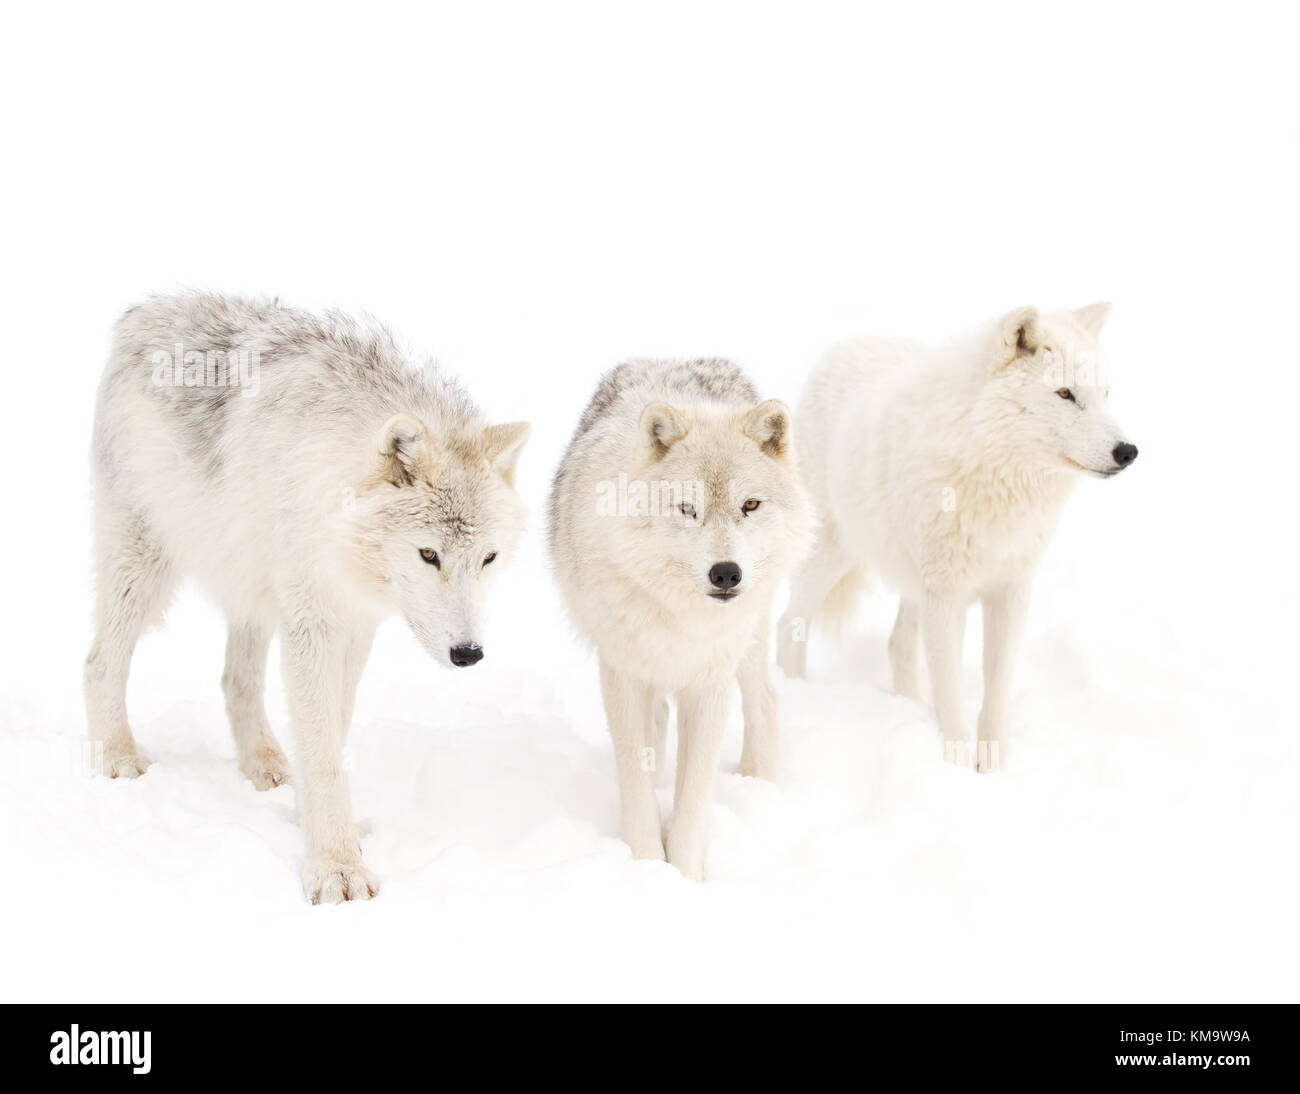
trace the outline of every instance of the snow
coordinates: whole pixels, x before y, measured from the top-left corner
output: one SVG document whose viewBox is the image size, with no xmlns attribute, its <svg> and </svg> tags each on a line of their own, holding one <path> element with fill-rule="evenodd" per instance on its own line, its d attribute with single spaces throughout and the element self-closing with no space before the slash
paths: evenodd
<svg viewBox="0 0 1300 1094">
<path fill-rule="evenodd" d="M 1013 8 L 928 38 L 922 14 L 866 24 L 848 8 L 732 21 L 721 4 L 691 16 L 669 5 L 652 23 L 576 5 L 551 22 L 521 6 L 490 36 L 486 15 L 368 13 L 364 24 L 273 13 L 252 41 L 240 34 L 239 8 L 186 58 L 195 65 L 235 56 L 265 79 L 167 83 L 145 60 L 175 47 L 143 8 L 127 17 L 85 10 L 85 38 L 62 44 L 81 75 L 64 88 L 26 59 L 0 77 L 45 87 L 15 131 L 33 169 L 7 181 L 9 374 L 0 406 L 6 475 L 5 600 L 0 691 L 0 823 L 8 884 L 1 997 L 9 1001 L 550 999 L 1295 1000 L 1296 787 L 1293 345 L 1276 341 L 1294 307 L 1296 146 L 1285 111 L 1296 89 L 1266 14 L 1251 7 L 1231 32 L 1185 14 L 1182 49 L 1150 59 L 1163 25 L 1102 5 L 1081 25 L 1025 24 Z M 808 681 L 780 681 L 787 762 L 776 785 L 740 778 L 737 711 L 718 776 L 705 884 L 631 857 L 616 835 L 618 801 L 593 662 L 562 618 L 540 535 L 549 476 L 600 371 L 626 354 L 725 353 L 745 363 L 766 393 L 794 400 L 811 359 L 833 339 L 863 331 L 939 335 L 1027 301 L 1078 305 L 1103 296 L 1117 301 L 1103 340 L 1115 367 L 1112 407 L 1143 453 L 1119 480 L 1081 484 L 1040 575 L 1019 667 L 1013 745 L 1002 773 L 982 777 L 946 765 L 930 708 L 889 694 L 885 643 L 895 603 L 877 588 L 842 642 L 814 633 Z M 238 773 L 218 687 L 225 633 L 216 611 L 189 590 L 138 650 L 127 700 L 136 735 L 156 765 L 136 782 L 83 777 L 80 684 L 90 607 L 86 453 L 94 388 L 115 313 L 144 292 L 188 283 L 372 310 L 458 372 L 495 419 L 533 419 L 519 484 L 534 512 L 528 545 L 494 590 L 485 661 L 470 671 L 440 671 L 396 621 L 382 629 L 359 693 L 348 758 L 367 860 L 383 887 L 373 903 L 310 908 L 301 897 L 292 787 L 259 794 Z M 972 720 L 980 702 L 979 617 L 973 610 L 967 628 L 966 699 Z M 303 58 L 348 45 L 359 74 L 336 85 Z M 268 705 L 282 742 L 289 738 L 274 650 Z M 268 108 L 288 122 L 243 130 L 238 119 Z M 194 124 L 209 142 L 165 146 Z M 17 17 L 40 42 L 49 30 L 30 12 Z"/>
</svg>

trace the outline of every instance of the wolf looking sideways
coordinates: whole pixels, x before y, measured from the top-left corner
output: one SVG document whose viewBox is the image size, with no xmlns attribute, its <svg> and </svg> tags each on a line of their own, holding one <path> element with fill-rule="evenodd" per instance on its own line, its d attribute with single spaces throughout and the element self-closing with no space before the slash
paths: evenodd
<svg viewBox="0 0 1300 1094">
<path fill-rule="evenodd" d="M 741 773 L 770 778 L 775 774 L 779 734 L 777 700 L 768 669 L 770 607 L 776 584 L 803 555 L 811 541 L 812 511 L 794 462 L 789 409 L 777 400 L 761 402 L 747 379 L 728 361 L 706 360 L 687 362 L 629 362 L 607 374 L 585 412 L 554 481 L 550 515 L 550 540 L 556 576 L 572 617 L 598 649 L 602 692 L 613 743 L 621 800 L 621 833 L 636 858 L 666 859 L 692 880 L 703 877 L 707 814 L 733 687 L 739 675 L 745 726 Z M 665 847 L 653 774 L 663 766 L 669 694 L 676 695 L 678 735 L 674 814 Z M 615 483 L 627 494 L 615 499 Z"/>
<path fill-rule="evenodd" d="M 896 693 L 919 697 L 919 636 L 923 641 L 946 758 L 961 765 L 994 771 L 1003 755 L 1015 657 L 1026 617 L 1032 575 L 1050 540 L 1067 497 L 1081 475 L 1108 479 L 1130 465 L 1138 454 L 1110 415 L 1097 340 L 1110 305 L 1096 304 L 1074 311 L 1046 313 L 1024 306 L 967 335 L 939 345 L 867 337 L 837 345 L 819 363 L 805 388 L 797 417 L 803 443 L 803 469 L 822 518 L 818 547 L 792 586 L 789 607 L 779 626 L 779 663 L 789 676 L 805 675 L 808 623 L 820 609 L 842 607 L 872 571 L 902 592 L 889 649 Z M 983 606 L 985 696 L 973 750 L 961 706 L 961 659 L 966 608 L 977 598 Z"/>
<path fill-rule="evenodd" d="M 125 313 L 99 391 L 92 452 L 97 580 L 95 635 L 84 674 L 90 737 L 102 745 L 104 772 L 115 777 L 137 777 L 149 767 L 127 724 L 125 689 L 133 649 L 142 631 L 160 619 L 180 578 L 193 576 L 224 608 L 229 627 L 223 687 L 241 769 L 260 790 L 285 782 L 289 766 L 269 727 L 262 697 L 271 636 L 279 634 L 295 744 L 293 775 L 307 852 L 303 886 L 312 901 L 368 899 L 377 887 L 363 863 L 341 756 L 356 691 L 377 624 L 400 612 L 429 654 L 442 665 L 467 666 L 481 660 L 485 587 L 516 546 L 524 513 L 513 484 L 517 458 L 530 430 L 524 423 L 488 426 L 460 388 L 430 366 L 417 371 L 387 332 L 339 316 L 319 317 L 266 302 L 196 294 L 151 300 Z M 256 393 L 207 382 L 179 383 L 170 354 L 251 355 L 261 371 Z"/>
</svg>

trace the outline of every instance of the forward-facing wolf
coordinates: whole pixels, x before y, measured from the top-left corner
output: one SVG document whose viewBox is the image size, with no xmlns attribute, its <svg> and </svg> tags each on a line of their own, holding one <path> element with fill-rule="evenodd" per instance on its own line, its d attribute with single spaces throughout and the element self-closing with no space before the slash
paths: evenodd
<svg viewBox="0 0 1300 1094">
<path fill-rule="evenodd" d="M 851 603 L 866 573 L 875 573 L 902 593 L 889 648 L 896 693 L 919 697 L 919 633 L 930 672 L 934 704 L 948 760 L 993 771 L 1004 754 L 1013 667 L 1027 612 L 1031 579 L 1073 485 L 1082 476 L 1113 477 L 1135 460 L 1137 452 L 1107 410 L 1108 388 L 1097 339 L 1110 305 L 1096 304 L 1074 311 L 1046 313 L 1024 306 L 969 334 L 938 345 L 880 338 L 861 338 L 838 345 L 817 365 L 805 388 L 798 413 L 803 473 L 820 511 L 818 547 L 793 584 L 789 607 L 779 626 L 779 662 L 788 675 L 804 676 L 809 622 L 820 609 L 841 610 Z M 961 660 L 966 609 L 975 599 L 981 601 L 984 621 L 984 700 L 974 749 L 961 705 Z"/>
<path fill-rule="evenodd" d="M 779 710 L 769 673 L 771 603 L 775 586 L 811 543 L 811 506 L 796 470 L 789 409 L 777 400 L 762 401 L 737 367 L 723 360 L 626 362 L 604 376 L 578 427 L 554 482 L 550 512 L 550 540 L 556 575 L 573 619 L 598 649 L 603 698 L 613 743 L 621 798 L 621 834 L 637 858 L 665 859 L 665 844 L 654 783 L 664 761 L 669 695 L 676 696 L 678 739 L 674 814 L 666 842 L 666 857 L 689 879 L 703 877 L 707 814 L 733 687 L 739 676 L 745 726 L 741 773 L 772 778 L 778 761 Z"/>
<path fill-rule="evenodd" d="M 385 329 L 337 315 L 319 317 L 264 301 L 196 294 L 152 299 L 124 314 L 99 391 L 92 450 L 97 581 L 95 634 L 84 676 L 90 737 L 103 745 L 103 768 L 110 776 L 138 777 L 149 765 L 128 728 L 124 693 L 133 649 L 143 629 L 160 620 L 179 579 L 192 576 L 220 603 L 230 623 L 223 686 L 240 768 L 260 790 L 286 782 L 290 768 L 268 725 L 263 698 L 268 645 L 278 632 L 295 744 L 293 779 L 306 842 L 305 891 L 312 901 L 368 899 L 377 888 L 363 861 L 341 754 L 359 680 L 378 622 L 399 612 L 433 658 L 443 665 L 468 666 L 482 658 L 485 589 L 517 543 L 525 514 L 513 485 L 517 458 L 529 432 L 527 424 L 488 425 L 460 388 L 429 363 L 418 369 Z"/>
</svg>

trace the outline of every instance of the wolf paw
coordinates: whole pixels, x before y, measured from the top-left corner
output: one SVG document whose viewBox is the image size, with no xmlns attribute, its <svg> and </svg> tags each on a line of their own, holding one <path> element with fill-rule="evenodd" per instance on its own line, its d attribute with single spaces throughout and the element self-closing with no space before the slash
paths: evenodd
<svg viewBox="0 0 1300 1094">
<path fill-rule="evenodd" d="M 629 838 L 625 836 L 624 840 L 630 848 L 633 858 L 638 860 L 659 861 L 664 861 L 666 856 L 663 841 L 659 836 L 649 836 L 641 838 Z"/>
<path fill-rule="evenodd" d="M 318 862 L 309 866 L 304 872 L 304 892 L 311 904 L 336 904 L 346 901 L 366 901 L 378 894 L 378 883 L 372 874 L 359 863 L 345 864 L 334 862 Z"/>
<path fill-rule="evenodd" d="M 768 758 L 759 758 L 742 754 L 738 773 L 744 777 L 760 779 L 775 783 L 780 765 Z"/>
<path fill-rule="evenodd" d="M 959 767 L 971 770 L 976 769 L 976 750 L 971 741 L 965 738 L 944 738 L 944 757 L 945 761 Z"/>
<path fill-rule="evenodd" d="M 289 783 L 289 764 L 284 752 L 273 742 L 259 746 L 252 757 L 240 763 L 240 770 L 253 784 L 258 791 L 269 790 Z"/>
<path fill-rule="evenodd" d="M 145 773 L 152 761 L 138 751 L 135 745 L 132 743 L 125 747 L 105 744 L 99 771 L 110 778 L 136 778 Z"/>
<path fill-rule="evenodd" d="M 980 738 L 977 743 L 976 764 L 976 770 L 981 773 L 990 774 L 999 771 L 1006 758 L 1006 742 L 999 739 Z"/>
<path fill-rule="evenodd" d="M 917 701 L 922 701 L 920 681 L 913 675 L 903 675 L 895 674 L 893 685 L 893 691 L 895 695 Z"/>
<path fill-rule="evenodd" d="M 701 883 L 704 879 L 704 871 L 705 845 L 702 837 L 694 835 L 683 835 L 676 838 L 670 833 L 667 843 L 667 861 L 689 880 Z"/>
</svg>

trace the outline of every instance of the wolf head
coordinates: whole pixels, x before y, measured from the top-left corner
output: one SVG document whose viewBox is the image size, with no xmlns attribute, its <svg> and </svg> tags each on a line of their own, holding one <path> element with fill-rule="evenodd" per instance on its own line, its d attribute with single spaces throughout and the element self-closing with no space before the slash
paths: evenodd
<svg viewBox="0 0 1300 1094">
<path fill-rule="evenodd" d="M 465 667 L 482 660 L 485 593 L 488 585 L 515 549 L 523 528 L 525 510 L 514 488 L 515 465 L 531 428 L 524 422 L 473 428 L 436 437 L 419 419 L 403 413 L 388 420 L 376 441 L 376 464 L 358 499 L 357 520 L 369 565 L 375 569 L 389 606 L 401 613 L 424 648 L 442 665 Z"/>
<path fill-rule="evenodd" d="M 1071 312 L 1041 313 L 1034 307 L 1017 308 L 998 321 L 989 351 L 988 420 L 1000 444 L 1014 443 L 1021 454 L 1044 468 L 1064 466 L 1098 477 L 1111 477 L 1135 461 L 1138 451 L 1108 411 L 1109 382 L 1098 345 L 1098 335 L 1111 307 L 1108 303 L 1098 303 Z"/>
<path fill-rule="evenodd" d="M 631 519 L 610 521 L 614 549 L 642 586 L 656 590 L 664 600 L 724 608 L 729 602 L 772 586 L 806 551 L 811 530 L 811 506 L 798 474 L 792 444 L 790 411 L 783 403 L 772 399 L 752 408 L 724 409 L 714 405 L 676 406 L 660 401 L 649 403 L 640 414 L 636 444 L 644 462 L 633 478 L 647 485 L 650 501 L 644 512 L 630 514 Z"/>
</svg>

